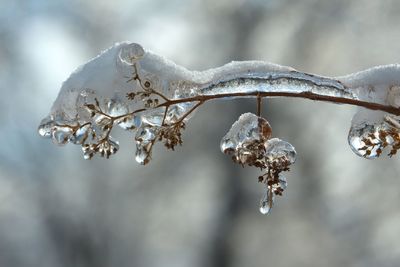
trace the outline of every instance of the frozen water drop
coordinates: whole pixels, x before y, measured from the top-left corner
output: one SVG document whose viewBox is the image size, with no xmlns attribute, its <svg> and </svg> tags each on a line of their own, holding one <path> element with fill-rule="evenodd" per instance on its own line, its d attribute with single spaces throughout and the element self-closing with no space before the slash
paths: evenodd
<svg viewBox="0 0 400 267">
<path fill-rule="evenodd" d="M 113 99 L 112 99 L 107 102 L 107 114 L 113 117 L 121 116 L 126 114 L 130 111 L 128 111 L 128 107 L 121 101 Z"/>
<path fill-rule="evenodd" d="M 279 177 L 279 184 L 280 186 L 284 191 L 287 187 L 287 180 L 285 176 L 281 175 Z"/>
<path fill-rule="evenodd" d="M 68 142 L 73 131 L 72 130 L 70 127 L 66 127 L 56 126 L 53 128 L 52 135 L 52 139 L 55 144 L 60 145 L 64 145 Z"/>
<path fill-rule="evenodd" d="M 279 160 L 283 159 L 291 164 L 295 163 L 296 157 L 296 152 L 294 147 L 289 143 L 281 140 L 282 139 L 277 138 L 273 138 L 273 139 L 268 140 L 265 144 L 266 151 L 265 152 L 266 158 L 270 161 Z"/>
<path fill-rule="evenodd" d="M 96 149 L 96 145 L 94 144 L 85 144 L 83 145 L 82 146 L 82 150 L 84 159 L 88 160 L 92 158 L 96 152 L 95 149 Z"/>
<path fill-rule="evenodd" d="M 120 61 L 126 64 L 130 65 L 137 60 L 143 57 L 145 53 L 145 52 L 142 46 L 138 44 L 134 43 L 133 43 L 126 45 L 121 48 L 118 56 Z"/>
<path fill-rule="evenodd" d="M 75 144 L 80 144 L 84 143 L 87 138 L 88 138 L 89 132 L 89 131 L 91 128 L 89 124 L 87 124 L 82 126 L 78 129 L 77 129 L 75 133 L 70 137 L 70 141 Z"/>
<path fill-rule="evenodd" d="M 140 127 L 141 123 L 141 117 L 137 115 L 133 114 L 134 115 L 129 115 L 125 116 L 121 119 L 118 122 L 119 127 L 120 127 L 125 130 L 133 130 Z"/>
<path fill-rule="evenodd" d="M 265 192 L 260 202 L 260 207 L 259 209 L 261 213 L 265 215 L 269 213 L 273 207 L 274 197 L 272 190 L 267 187 Z"/>
<path fill-rule="evenodd" d="M 163 121 L 165 110 L 165 109 L 163 106 L 162 108 L 152 109 L 154 110 L 149 110 L 142 114 L 142 119 L 141 117 L 142 123 L 153 126 L 161 126 Z"/>
<path fill-rule="evenodd" d="M 227 138 L 226 139 L 222 139 L 220 145 L 221 151 L 226 154 L 230 154 L 234 152 L 236 148 L 236 146 L 234 142 L 231 139 Z"/>
<path fill-rule="evenodd" d="M 229 131 L 222 139 L 220 145 L 221 151 L 227 154 L 231 154 L 235 153 L 234 161 L 244 164 L 253 165 L 257 166 L 261 164 L 260 161 L 264 152 L 263 143 L 271 137 L 272 130 L 267 120 L 251 113 L 245 113 L 240 116 L 238 120 L 234 123 Z"/>
<path fill-rule="evenodd" d="M 237 146 L 245 142 L 260 141 L 264 141 L 270 138 L 272 131 L 268 121 L 252 113 L 243 113 L 239 118 L 232 126 L 228 133 L 223 137 L 222 141 L 229 139 L 237 145 Z"/>
<path fill-rule="evenodd" d="M 50 138 L 51 137 L 52 129 L 53 128 L 55 124 L 53 120 L 50 117 L 46 117 L 46 118 L 42 120 L 40 126 L 39 124 L 38 131 L 39 135 L 46 138 Z"/>
<path fill-rule="evenodd" d="M 396 132 L 395 127 L 392 123 L 396 121 L 396 117 L 388 117 L 386 113 L 378 111 L 373 111 L 365 109 L 360 109 L 354 116 L 352 120 L 348 136 L 348 142 L 352 150 L 357 155 L 369 159 L 373 159 L 379 157 L 385 147 L 394 141 L 389 135 L 386 135 L 387 131 Z"/>
<path fill-rule="evenodd" d="M 95 91 L 91 89 L 83 89 L 79 94 L 76 100 L 76 104 L 77 116 L 82 123 L 86 122 L 91 120 L 93 110 L 87 107 L 88 104 L 93 104 L 97 102 L 95 100 L 96 96 Z"/>
<path fill-rule="evenodd" d="M 156 132 L 154 128 L 146 126 L 147 127 L 142 127 L 138 129 L 135 138 L 135 140 L 141 142 L 147 142 L 152 141 L 154 140 L 156 136 Z"/>
<path fill-rule="evenodd" d="M 283 176 L 280 172 L 279 177 L 279 182 L 278 184 L 274 184 L 272 185 L 273 189 L 277 189 L 280 188 L 280 189 L 285 190 L 287 187 L 287 180 L 285 176 Z"/>
<path fill-rule="evenodd" d="M 382 130 L 384 131 L 384 125 L 374 125 L 362 124 L 360 125 L 353 125 L 349 131 L 348 140 L 350 146 L 352 150 L 356 155 L 369 159 L 373 159 L 379 157 L 381 153 L 384 148 L 382 145 L 382 141 L 379 137 L 379 131 Z M 389 144 L 394 140 L 387 138 L 389 139 L 384 138 Z"/>
<path fill-rule="evenodd" d="M 166 115 L 165 122 L 167 124 L 172 124 L 178 122 L 180 118 L 184 115 L 187 110 L 181 105 L 173 105 L 168 108 L 168 111 Z"/>
<path fill-rule="evenodd" d="M 117 141 L 115 141 L 110 138 L 109 140 L 110 148 L 111 153 L 114 154 L 119 150 L 119 142 Z"/>
<path fill-rule="evenodd" d="M 105 127 L 103 126 L 109 125 L 113 122 L 112 121 L 110 117 L 103 114 L 96 114 L 94 118 L 94 120 L 95 124 L 96 124 L 100 127 Z"/>
<path fill-rule="evenodd" d="M 140 144 L 137 144 L 135 158 L 136 162 L 137 162 L 140 164 L 144 165 L 148 163 L 150 158 L 150 151 L 144 146 Z"/>
</svg>

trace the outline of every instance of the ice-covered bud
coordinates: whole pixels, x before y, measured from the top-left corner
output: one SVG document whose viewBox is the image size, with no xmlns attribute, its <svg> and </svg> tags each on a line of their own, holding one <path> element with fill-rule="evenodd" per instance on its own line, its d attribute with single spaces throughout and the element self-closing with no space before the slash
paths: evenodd
<svg viewBox="0 0 400 267">
<path fill-rule="evenodd" d="M 220 145 L 221 151 L 226 154 L 233 154 L 233 160 L 241 164 L 256 165 L 262 159 L 264 151 L 264 142 L 270 138 L 272 133 L 272 130 L 267 120 L 252 113 L 246 113 L 241 115 L 228 132 L 222 139 Z"/>
<path fill-rule="evenodd" d="M 118 55 L 119 60 L 124 63 L 130 65 L 134 63 L 136 61 L 144 56 L 145 52 L 142 46 L 136 43 L 130 43 L 130 44 L 123 46 L 120 51 Z"/>
<path fill-rule="evenodd" d="M 386 114 L 386 113 L 361 109 L 356 114 L 353 118 L 352 121 L 348 136 L 348 142 L 352 150 L 357 155 L 369 159 L 378 158 L 384 151 L 386 149 L 391 148 L 387 155 L 392 156 L 397 153 L 397 150 L 400 149 L 400 117 Z"/>
<path fill-rule="evenodd" d="M 54 126 L 51 133 L 53 142 L 54 143 L 58 145 L 63 145 L 67 144 L 72 136 L 73 132 L 73 130 L 71 127 L 67 126 Z"/>
<path fill-rule="evenodd" d="M 274 195 L 271 189 L 267 186 L 265 189 L 265 192 L 263 196 L 260 201 L 260 207 L 259 209 L 261 213 L 265 215 L 269 213 L 271 210 L 273 206 L 275 196 Z"/>
<path fill-rule="evenodd" d="M 39 135 L 45 138 L 50 138 L 52 134 L 52 129 L 55 125 L 54 119 L 53 121 L 50 117 L 51 116 L 44 118 L 41 122 L 38 128 L 38 131 Z"/>
<path fill-rule="evenodd" d="M 275 162 L 287 162 L 288 164 L 289 165 L 294 163 L 296 159 L 296 152 L 294 147 L 289 143 L 278 138 L 274 138 L 269 140 L 265 143 L 265 154 L 267 161 L 272 163 Z"/>
</svg>

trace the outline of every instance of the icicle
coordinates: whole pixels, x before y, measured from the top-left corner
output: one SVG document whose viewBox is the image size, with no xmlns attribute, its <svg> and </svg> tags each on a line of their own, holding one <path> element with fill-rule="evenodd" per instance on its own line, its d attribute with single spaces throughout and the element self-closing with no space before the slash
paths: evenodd
<svg viewBox="0 0 400 267">
<path fill-rule="evenodd" d="M 265 215 L 269 213 L 271 210 L 273 206 L 274 200 L 274 196 L 271 188 L 267 186 L 265 190 L 265 192 L 261 200 L 260 201 L 260 207 L 259 209 L 261 213 Z"/>
</svg>

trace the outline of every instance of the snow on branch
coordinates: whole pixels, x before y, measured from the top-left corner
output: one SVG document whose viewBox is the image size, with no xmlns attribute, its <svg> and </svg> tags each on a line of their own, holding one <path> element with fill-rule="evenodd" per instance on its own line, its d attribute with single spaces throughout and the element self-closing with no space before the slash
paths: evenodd
<svg viewBox="0 0 400 267">
<path fill-rule="evenodd" d="M 260 203 L 260 211 L 267 214 L 271 208 L 276 195 L 281 195 L 287 184 L 282 172 L 289 170 L 289 166 L 294 163 L 296 154 L 294 147 L 288 143 L 277 138 L 272 138 L 272 130 L 268 122 L 260 116 L 262 98 L 271 97 L 292 97 L 359 106 L 359 110 L 353 118 L 348 139 L 351 148 L 358 155 L 367 158 L 378 158 L 386 148 L 389 156 L 393 156 L 400 147 L 400 64 L 381 66 L 345 76 L 332 78 L 304 73 L 289 67 L 258 61 L 232 62 L 221 67 L 204 71 L 190 71 L 164 58 L 144 49 L 138 44 L 125 42 L 116 44 L 77 69 L 63 84 L 49 114 L 41 123 L 38 130 L 41 136 L 50 138 L 58 145 L 73 143 L 82 146 L 84 158 L 90 159 L 97 154 L 107 158 L 118 151 L 119 143 L 110 136 L 115 125 L 134 133 L 136 144 L 136 161 L 144 165 L 150 161 L 154 144 L 160 141 L 170 150 L 182 144 L 182 131 L 195 110 L 209 100 L 253 97 L 258 99 L 258 114 L 245 113 L 238 119 L 221 142 L 221 151 L 232 156 L 235 163 L 257 167 L 265 172 L 258 178 L 266 187 L 266 194 Z"/>
</svg>

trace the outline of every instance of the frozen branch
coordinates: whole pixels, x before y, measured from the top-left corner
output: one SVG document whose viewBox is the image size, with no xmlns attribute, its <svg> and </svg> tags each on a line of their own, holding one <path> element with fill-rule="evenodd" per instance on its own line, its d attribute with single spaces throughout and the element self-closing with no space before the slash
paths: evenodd
<svg viewBox="0 0 400 267">
<path fill-rule="evenodd" d="M 385 148 L 390 148 L 389 155 L 393 156 L 400 147 L 399 128 L 400 102 L 400 65 L 381 66 L 347 76 L 331 78 L 304 73 L 289 67 L 258 61 L 232 62 L 221 67 L 204 71 L 190 71 L 133 43 L 121 43 L 113 46 L 76 70 L 64 83 L 49 115 L 44 119 L 39 127 L 40 135 L 52 138 L 55 143 L 62 145 L 70 142 L 81 145 L 86 159 L 91 159 L 96 153 L 107 158 L 118 151 L 119 145 L 110 135 L 115 125 L 134 132 L 136 144 L 136 160 L 143 165 L 150 161 L 153 145 L 158 141 L 163 141 L 167 148 L 172 149 L 182 144 L 181 132 L 195 110 L 209 100 L 253 97 L 257 98 L 257 115 L 251 114 L 241 116 L 221 143 L 222 152 L 233 155 L 234 161 L 241 164 L 259 167 L 266 172 L 258 178 L 267 187 L 267 195 L 262 203 L 262 212 L 268 212 L 272 205 L 273 195 L 280 195 L 286 186 L 286 181 L 280 172 L 288 170 L 290 165 L 294 162 L 296 153 L 293 147 L 288 143 L 276 138 L 271 138 L 268 121 L 260 117 L 262 99 L 270 97 L 294 97 L 334 103 L 360 106 L 359 112 L 354 116 L 349 134 L 349 143 L 355 154 L 368 158 L 379 157 Z"/>
</svg>

